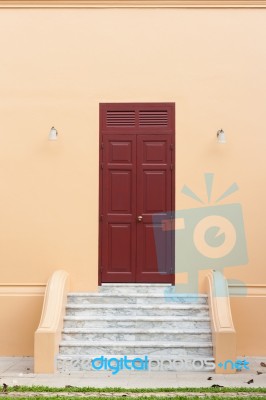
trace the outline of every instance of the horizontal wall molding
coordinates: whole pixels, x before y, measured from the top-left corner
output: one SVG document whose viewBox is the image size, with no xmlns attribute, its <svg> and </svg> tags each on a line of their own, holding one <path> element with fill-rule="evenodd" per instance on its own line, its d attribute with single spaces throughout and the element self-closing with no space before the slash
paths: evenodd
<svg viewBox="0 0 266 400">
<path fill-rule="evenodd" d="M 46 284 L 22 284 L 24 285 L 18 284 L 1 284 L 0 287 L 0 297 L 2 296 L 6 297 L 11 296 L 44 296 L 45 291 L 46 287 Z"/>
<path fill-rule="evenodd" d="M 51 0 L 0 0 L 0 8 L 266 8 L 266 0 L 190 0 L 116 0 Z"/>
<path fill-rule="evenodd" d="M 230 284 L 229 282 L 228 286 L 229 292 L 230 297 L 266 297 L 266 284 Z"/>
</svg>

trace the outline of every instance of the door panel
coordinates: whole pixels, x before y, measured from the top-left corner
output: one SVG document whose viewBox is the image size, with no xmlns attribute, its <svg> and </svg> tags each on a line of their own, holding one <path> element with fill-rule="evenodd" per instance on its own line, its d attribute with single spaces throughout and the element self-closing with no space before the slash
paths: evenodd
<svg viewBox="0 0 266 400">
<path fill-rule="evenodd" d="M 103 176 L 102 183 L 102 250 L 101 258 L 102 262 L 102 278 L 104 282 L 134 282 L 135 275 L 136 233 L 136 225 L 135 221 L 136 209 L 134 198 L 136 191 L 136 164 L 135 160 L 136 148 L 136 136 L 130 135 L 104 135 L 103 142 L 104 149 L 103 156 L 102 172 Z"/>
<path fill-rule="evenodd" d="M 167 217 L 167 213 L 171 210 L 172 199 L 171 170 L 172 155 L 171 148 L 171 136 L 166 134 L 156 135 L 148 134 L 150 135 L 137 135 L 137 215 L 142 217 L 142 221 L 137 223 L 137 282 L 171 282 L 172 258 L 172 242 L 169 234 L 155 235 L 156 230 L 162 231 L 162 225 L 153 222 L 154 214 Z M 157 248 L 156 238 L 160 237 L 160 260 L 164 260 L 164 265 L 158 265 Z"/>
<path fill-rule="evenodd" d="M 108 177 L 110 185 L 110 189 L 108 195 L 108 213 L 126 213 L 128 214 L 132 212 L 132 171 L 128 171 L 122 170 L 123 171 L 113 170 L 109 170 L 109 177 Z"/>
<path fill-rule="evenodd" d="M 143 171 L 143 210 L 142 212 L 146 214 L 151 213 L 160 212 L 166 209 L 167 203 L 167 188 L 166 184 L 167 182 L 166 171 Z"/>
<path fill-rule="evenodd" d="M 132 241 L 131 228 L 131 224 L 117 224 L 109 223 L 108 227 L 109 229 L 108 235 L 109 247 L 109 272 L 114 274 L 119 273 L 129 273 L 130 275 L 132 265 L 131 258 L 131 245 Z"/>
</svg>

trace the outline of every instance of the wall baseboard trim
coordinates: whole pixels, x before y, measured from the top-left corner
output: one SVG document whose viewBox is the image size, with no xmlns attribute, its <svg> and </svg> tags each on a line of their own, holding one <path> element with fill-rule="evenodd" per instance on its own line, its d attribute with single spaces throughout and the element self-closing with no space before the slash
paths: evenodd
<svg viewBox="0 0 266 400">
<path fill-rule="evenodd" d="M 0 285 L 0 297 L 2 296 L 6 297 L 11 296 L 44 296 L 45 291 L 46 287 L 46 284 L 4 284 Z"/>
<path fill-rule="evenodd" d="M 229 293 L 230 297 L 266 297 L 266 284 L 237 284 L 233 284 L 229 282 L 228 285 Z"/>
<path fill-rule="evenodd" d="M 31 0 L 0 0 L 0 8 L 266 8 L 266 0 L 190 0 L 97 0 Z"/>
</svg>

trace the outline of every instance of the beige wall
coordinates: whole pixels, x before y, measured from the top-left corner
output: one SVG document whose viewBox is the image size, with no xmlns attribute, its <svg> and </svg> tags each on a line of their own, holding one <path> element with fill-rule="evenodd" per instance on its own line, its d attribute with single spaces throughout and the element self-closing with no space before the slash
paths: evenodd
<svg viewBox="0 0 266 400">
<path fill-rule="evenodd" d="M 178 209 L 198 206 L 180 192 L 185 183 L 201 197 L 206 198 L 203 175 L 206 171 L 215 173 L 214 198 L 218 197 L 232 182 L 236 181 L 241 189 L 221 204 L 242 203 L 249 256 L 249 265 L 226 269 L 226 277 L 244 280 L 247 284 L 266 282 L 264 231 L 266 218 L 265 197 L 265 159 L 266 137 L 265 130 L 266 56 L 266 9 L 25 9 L 0 9 L 0 47 L 1 51 L 0 76 L 0 141 L 1 222 L 0 237 L 1 283 L 15 284 L 46 283 L 53 270 L 62 268 L 70 273 L 72 291 L 96 289 L 98 269 L 98 156 L 99 118 L 98 111 L 100 102 L 157 102 L 170 101 L 176 103 L 176 205 Z M 221 128 L 225 130 L 229 142 L 225 145 L 216 144 L 216 131 Z M 48 142 L 47 137 L 52 125 L 59 131 L 58 142 Z M 260 350 L 252 348 L 252 353 Z"/>
<path fill-rule="evenodd" d="M 0 356 L 33 356 L 34 334 L 38 326 L 42 309 L 45 288 L 44 285 L 16 285 L 18 286 L 4 285 L 0 285 L 0 316 L 1 320 L 0 343 Z"/>
<path fill-rule="evenodd" d="M 246 356 L 250 355 L 257 356 L 266 356 L 266 345 L 265 341 L 266 333 L 265 315 L 266 305 L 266 284 L 264 290 L 264 295 L 260 296 L 249 296 L 235 298 L 231 298 L 231 307 L 232 315 L 236 332 L 237 352 L 238 356 Z"/>
</svg>

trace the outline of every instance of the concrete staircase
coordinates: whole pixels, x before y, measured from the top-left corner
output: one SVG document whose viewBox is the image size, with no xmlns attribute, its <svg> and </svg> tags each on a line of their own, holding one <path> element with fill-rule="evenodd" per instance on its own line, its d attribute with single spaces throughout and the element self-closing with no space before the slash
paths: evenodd
<svg viewBox="0 0 266 400">
<path fill-rule="evenodd" d="M 148 356 L 149 360 L 149 369 L 209 371 L 214 369 L 213 359 L 209 312 L 206 295 L 178 295 L 174 292 L 175 288 L 169 285 L 161 284 L 104 284 L 97 293 L 69 293 L 60 349 L 57 359 L 57 367 L 59 371 L 76 371 L 92 369 L 91 360 L 97 357 L 118 358 L 126 356 L 131 359 Z"/>
</svg>

